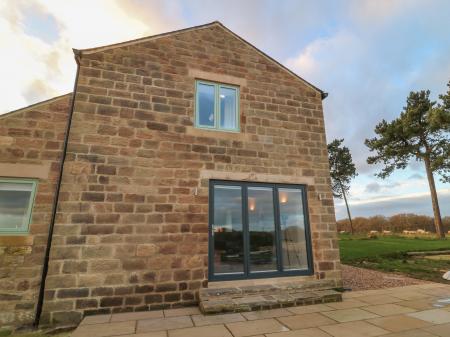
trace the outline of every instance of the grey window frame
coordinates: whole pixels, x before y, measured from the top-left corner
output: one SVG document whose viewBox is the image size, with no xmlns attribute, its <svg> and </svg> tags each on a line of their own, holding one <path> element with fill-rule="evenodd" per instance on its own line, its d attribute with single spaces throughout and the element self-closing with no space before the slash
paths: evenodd
<svg viewBox="0 0 450 337">
<path fill-rule="evenodd" d="M 250 182 L 212 179 L 209 183 L 209 202 L 208 245 L 208 277 L 209 281 L 219 281 L 249 279 L 296 276 L 309 276 L 314 274 L 311 235 L 307 197 L 307 186 L 298 184 L 270 183 Z M 244 272 L 235 273 L 219 274 L 214 274 L 214 237 L 212 229 L 214 221 L 214 185 L 241 186 L 243 236 L 244 244 Z M 271 187 L 273 190 L 273 199 L 275 220 L 277 253 L 278 258 L 277 265 L 277 271 L 266 271 L 250 272 L 249 263 L 250 250 L 249 245 L 248 195 L 248 187 Z M 304 214 L 305 228 L 305 234 L 307 258 L 307 269 L 292 269 L 284 270 L 282 256 L 280 215 L 278 190 L 281 188 L 297 189 L 302 192 L 302 202 Z"/>
</svg>

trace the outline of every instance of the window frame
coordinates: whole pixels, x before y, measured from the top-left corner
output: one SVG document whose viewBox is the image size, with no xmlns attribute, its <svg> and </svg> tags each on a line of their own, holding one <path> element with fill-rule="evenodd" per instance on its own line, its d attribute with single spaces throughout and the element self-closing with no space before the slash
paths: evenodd
<svg viewBox="0 0 450 337">
<path fill-rule="evenodd" d="M 270 183 L 244 181 L 224 180 L 210 179 L 209 184 L 209 195 L 208 238 L 208 281 L 215 281 L 241 280 L 250 279 L 297 276 L 309 276 L 314 274 L 311 230 L 307 197 L 307 185 L 300 184 Z M 214 269 L 214 235 L 212 229 L 214 222 L 214 185 L 241 186 L 243 239 L 244 263 L 244 272 L 238 273 L 215 274 Z M 250 251 L 248 211 L 248 187 L 269 187 L 273 189 L 273 197 L 275 221 L 277 261 L 277 271 L 265 271 L 251 272 L 249 264 L 249 256 Z M 281 235 L 279 202 L 279 188 L 299 189 L 302 193 L 302 202 L 304 215 L 305 235 L 307 259 L 307 269 L 290 269 L 284 270 L 281 244 Z"/>
<path fill-rule="evenodd" d="M 32 183 L 32 187 L 27 211 L 25 215 L 26 222 L 24 222 L 23 228 L 19 229 L 0 229 L 0 236 L 13 235 L 25 235 L 29 233 L 30 225 L 31 223 L 36 194 L 38 182 L 37 179 L 17 178 L 10 178 L 0 177 L 0 183 L 28 184 Z"/>
<path fill-rule="evenodd" d="M 194 118 L 195 120 L 195 127 L 207 130 L 212 130 L 226 132 L 240 132 L 240 92 L 239 87 L 227 84 L 202 80 L 195 80 L 195 109 L 194 107 L 195 114 Z M 220 127 L 220 119 L 221 115 L 220 106 L 220 96 L 219 98 L 221 88 L 223 88 L 235 90 L 236 94 L 235 119 L 236 117 L 236 128 L 229 129 Z M 202 84 L 212 86 L 214 87 L 214 126 L 202 125 L 199 122 L 199 103 L 198 86 Z"/>
</svg>

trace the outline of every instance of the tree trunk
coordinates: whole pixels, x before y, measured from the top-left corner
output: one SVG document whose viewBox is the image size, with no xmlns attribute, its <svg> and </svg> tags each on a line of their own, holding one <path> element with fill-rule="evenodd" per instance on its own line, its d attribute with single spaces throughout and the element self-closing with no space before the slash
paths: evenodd
<svg viewBox="0 0 450 337">
<path fill-rule="evenodd" d="M 345 203 L 349 220 L 350 226 L 350 232 L 353 236 L 353 232 L 354 233 L 352 220 L 349 208 L 346 196 L 345 191 L 343 187 L 341 182 L 339 182 L 339 184 L 341 188 L 342 193 Z"/>
<path fill-rule="evenodd" d="M 437 235 L 441 238 L 445 238 L 441 216 L 439 206 L 437 193 L 435 185 L 434 177 L 431 168 L 430 158 L 427 156 L 425 156 L 424 159 L 425 166 L 430 190 L 433 210 L 434 216 L 434 222 Z"/>
</svg>

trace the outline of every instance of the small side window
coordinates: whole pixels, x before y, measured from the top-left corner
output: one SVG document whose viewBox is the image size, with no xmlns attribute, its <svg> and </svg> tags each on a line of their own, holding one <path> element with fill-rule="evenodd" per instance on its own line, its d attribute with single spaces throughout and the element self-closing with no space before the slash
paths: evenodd
<svg viewBox="0 0 450 337">
<path fill-rule="evenodd" d="M 5 234 L 21 234 L 28 233 L 29 229 L 37 182 L 35 180 L 17 179 L 4 179 L 0 178 L 0 235 Z"/>
<path fill-rule="evenodd" d="M 200 128 L 215 129 L 225 131 L 239 131 L 239 88 L 223 84 L 201 81 L 196 81 L 196 103 L 195 116 L 196 126 Z"/>
</svg>

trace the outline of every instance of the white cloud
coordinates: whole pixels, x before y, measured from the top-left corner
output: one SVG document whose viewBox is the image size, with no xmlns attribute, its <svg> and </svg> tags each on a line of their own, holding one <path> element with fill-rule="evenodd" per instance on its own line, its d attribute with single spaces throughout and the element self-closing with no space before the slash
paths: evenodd
<svg viewBox="0 0 450 337">
<path fill-rule="evenodd" d="M 351 17 L 361 23 L 373 25 L 386 24 L 386 21 L 395 19 L 395 17 L 419 6 L 423 5 L 423 2 L 416 0 L 379 0 L 375 1 L 371 0 L 353 0 L 352 4 L 349 8 Z"/>
<path fill-rule="evenodd" d="M 430 215 L 432 216 L 433 213 L 430 194 L 429 192 L 417 192 L 417 193 L 389 196 L 357 201 L 350 201 L 349 204 L 351 212 L 354 217 L 359 216 L 370 216 L 379 215 L 390 216 L 401 213 L 410 213 Z M 450 213 L 450 189 L 442 189 L 438 191 L 439 201 L 442 217 Z M 337 219 L 347 218 L 345 206 L 342 202 L 336 202 L 336 215 Z"/>
<path fill-rule="evenodd" d="M 411 199 L 419 198 L 428 197 L 430 196 L 430 192 L 415 192 L 417 193 L 412 193 L 405 195 L 399 195 L 385 196 L 368 199 L 364 200 L 352 201 L 349 202 L 349 205 L 354 206 L 360 205 L 375 204 L 382 202 L 391 202 L 396 200 Z M 438 191 L 439 196 L 440 195 L 450 195 L 450 189 L 443 189 Z"/>
<path fill-rule="evenodd" d="M 366 159 L 370 154 L 364 143 L 364 139 L 373 137 L 375 125 L 384 118 L 390 120 L 398 116 L 404 105 L 410 90 L 430 89 L 434 97 L 444 92 L 446 84 L 450 78 L 450 44 L 448 44 L 448 21 L 441 12 L 450 9 L 450 3 L 442 1 L 436 1 L 433 6 L 424 6 L 422 2 L 413 0 L 377 1 L 363 1 L 357 0 L 347 6 L 348 16 L 340 19 L 339 24 L 336 28 L 318 37 L 299 50 L 296 56 L 288 58 L 285 63 L 296 72 L 329 93 L 329 97 L 324 102 L 325 121 L 327 132 L 327 139 L 344 138 L 352 153 L 359 175 L 353 182 L 350 197 L 352 203 L 362 209 L 362 205 L 380 205 L 371 210 L 363 208 L 369 212 L 376 211 L 383 214 L 382 202 L 392 203 L 392 208 L 400 211 L 407 206 L 406 201 L 416 192 L 429 194 L 427 179 L 407 179 L 414 173 L 423 175 L 423 164 L 413 161 L 406 171 L 396 173 L 386 182 L 382 182 L 372 175 L 380 169 L 380 165 L 374 166 L 367 164 Z M 341 203 L 337 202 L 338 213 L 342 213 Z M 417 205 L 412 201 L 410 211 L 414 210 Z M 449 212 L 449 208 L 443 207 L 443 212 Z M 439 189 L 443 187 L 437 183 Z"/>
<path fill-rule="evenodd" d="M 2 93 L 2 97 L 0 111 L 5 112 L 14 107 L 18 108 L 28 103 L 23 94 L 24 90 L 33 85 L 36 80 L 42 80 L 46 79 L 48 71 L 45 58 L 54 52 L 53 48 L 38 38 L 29 36 L 21 33 L 20 13 L 17 7 L 7 5 L 7 3 L 0 4 L 0 48 L 2 51 L 2 61 L 0 64 L 0 89 Z M 52 66 L 58 67 L 57 62 Z M 44 90 L 48 91 L 48 87 Z"/>
<path fill-rule="evenodd" d="M 53 0 L 24 0 L 0 2 L 0 47 L 2 51 L 2 61 L 0 65 L 0 89 L 2 93 L 2 99 L 0 103 L 0 114 L 19 108 L 56 95 L 63 94 L 72 90 L 76 67 L 73 57 L 72 48 L 81 49 L 115 43 L 150 35 L 170 29 L 179 19 L 174 13 L 176 6 L 168 6 L 161 10 L 157 6 L 144 12 L 149 14 L 143 16 L 140 12 L 139 6 L 133 6 L 132 2 L 127 2 L 116 0 L 67 0 L 63 1 Z M 35 11 L 47 14 L 57 22 L 57 40 L 49 44 L 44 38 L 40 39 L 37 34 L 31 35 L 25 32 L 25 17 L 24 12 L 31 7 Z M 162 10 L 171 11 L 163 14 Z M 170 16 L 172 20 L 165 20 Z"/>
<path fill-rule="evenodd" d="M 68 1 L 48 0 L 34 0 L 38 3 L 49 13 L 55 17 L 60 25 L 60 31 L 61 39 L 67 41 L 74 47 L 80 49 L 119 42 L 142 36 L 146 33 L 149 33 L 149 26 L 134 18 L 133 13 L 128 13 L 120 7 L 118 1 L 98 0 L 99 1 L 85 0 Z"/>
</svg>

